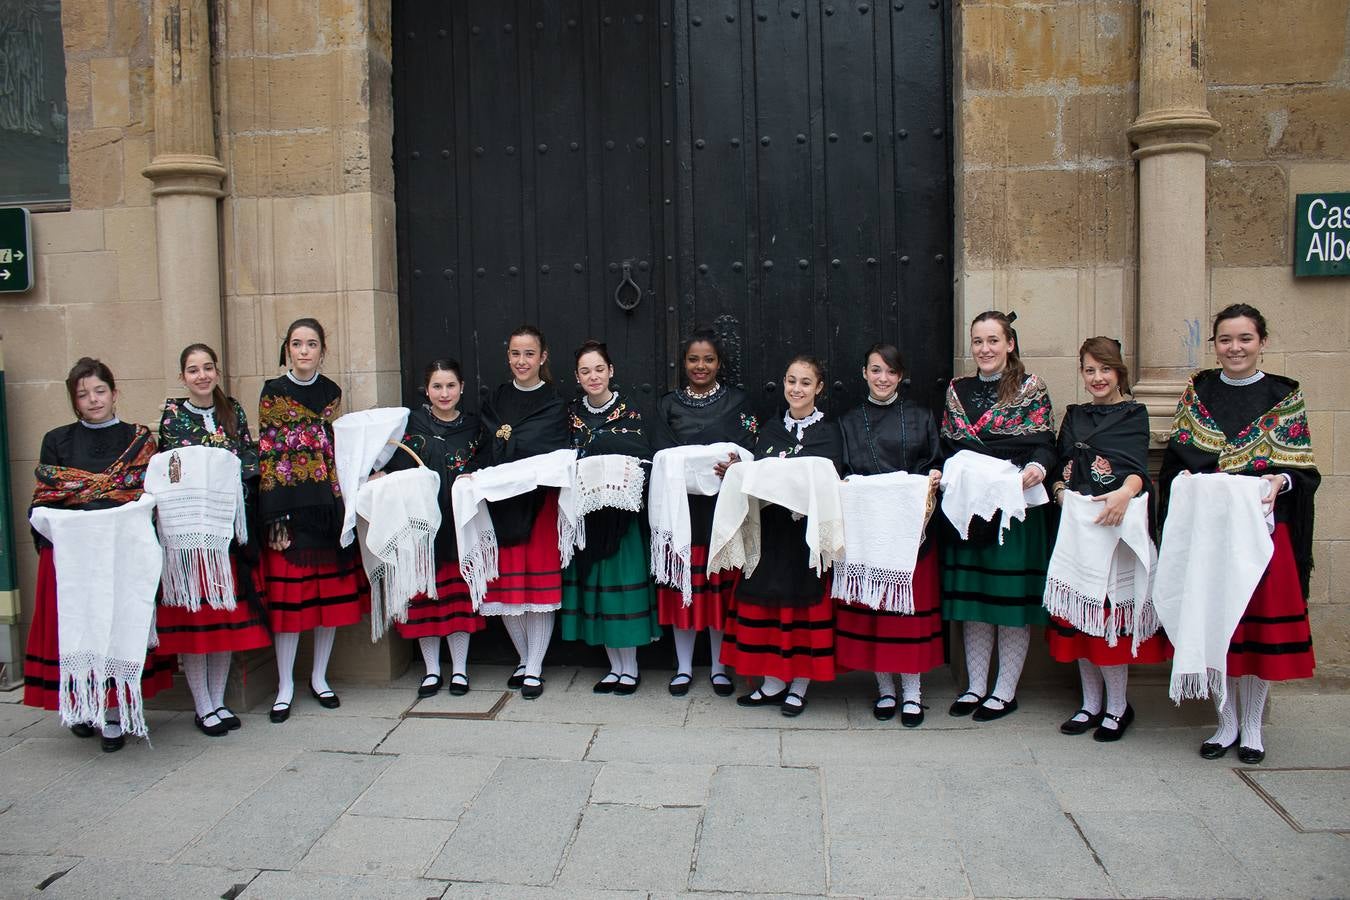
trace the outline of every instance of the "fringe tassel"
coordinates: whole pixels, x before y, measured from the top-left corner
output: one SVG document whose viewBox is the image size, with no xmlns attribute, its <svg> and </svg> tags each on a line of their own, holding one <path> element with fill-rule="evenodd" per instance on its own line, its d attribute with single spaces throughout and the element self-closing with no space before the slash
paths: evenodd
<svg viewBox="0 0 1350 900">
<path fill-rule="evenodd" d="M 474 610 L 478 611 L 486 592 L 487 583 L 497 578 L 499 574 L 498 546 L 495 531 L 489 529 L 480 536 L 478 542 L 465 553 L 461 553 L 461 575 L 469 588 Z"/>
<path fill-rule="evenodd" d="M 1207 699 L 1213 696 L 1220 705 L 1226 704 L 1226 693 L 1227 689 L 1225 672 L 1208 667 L 1204 672 L 1178 673 L 1174 671 L 1169 686 L 1169 696 L 1177 706 L 1185 699 Z"/>
<path fill-rule="evenodd" d="M 558 547 L 562 569 L 570 564 L 576 549 L 584 549 L 586 540 L 585 535 L 584 517 L 578 516 L 575 522 L 568 519 L 560 504 L 557 517 Z"/>
<path fill-rule="evenodd" d="M 87 724 L 100 729 L 106 724 L 109 689 L 115 692 L 124 731 L 139 737 L 148 737 L 141 688 L 141 679 L 144 663 L 112 660 L 89 652 L 60 656 L 60 686 L 58 710 L 63 725 Z"/>
<path fill-rule="evenodd" d="M 421 595 L 436 597 L 434 536 L 429 523 L 422 521 L 410 521 L 386 544 L 378 555 L 384 562 L 369 576 L 372 597 L 371 614 L 372 643 L 378 641 L 383 635 L 389 622 L 406 622 L 409 602 L 412 597 Z"/>
<path fill-rule="evenodd" d="M 653 528 L 651 538 L 650 571 L 655 581 L 659 584 L 681 589 L 683 606 L 688 607 L 692 604 L 692 590 L 690 564 L 692 553 L 691 544 L 675 548 L 673 532 Z"/>
<path fill-rule="evenodd" d="M 199 545 L 188 547 L 164 548 L 164 562 L 161 580 L 162 591 L 160 601 L 163 605 L 181 607 L 197 613 L 204 599 L 213 609 L 233 611 L 236 607 L 235 585 L 230 564 L 227 540 L 224 546 Z"/>
<path fill-rule="evenodd" d="M 904 615 L 914 615 L 913 572 L 877 569 L 861 563 L 848 563 L 837 567 L 831 596 L 876 610 Z"/>
</svg>

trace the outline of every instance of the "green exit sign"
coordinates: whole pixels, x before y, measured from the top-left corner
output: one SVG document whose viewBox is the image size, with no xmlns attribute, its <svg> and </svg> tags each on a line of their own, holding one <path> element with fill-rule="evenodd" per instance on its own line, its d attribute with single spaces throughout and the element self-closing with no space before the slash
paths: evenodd
<svg viewBox="0 0 1350 900">
<path fill-rule="evenodd" d="M 16 207 L 0 208 L 0 293 L 17 293 L 29 291 L 33 285 L 33 265 L 31 251 L 30 213 L 27 209 Z"/>
<path fill-rule="evenodd" d="M 1350 275 L 1350 193 L 1297 194 L 1295 217 L 1295 250 L 1294 271 L 1295 277 Z"/>
</svg>

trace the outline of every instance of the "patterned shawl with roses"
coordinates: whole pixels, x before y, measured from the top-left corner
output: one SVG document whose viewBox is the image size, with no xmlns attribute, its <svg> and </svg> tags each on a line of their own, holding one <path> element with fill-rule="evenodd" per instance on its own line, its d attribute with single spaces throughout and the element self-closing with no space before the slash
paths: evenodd
<svg viewBox="0 0 1350 900">
<path fill-rule="evenodd" d="M 1055 459 L 1055 429 L 1051 402 L 1045 385 L 1035 374 L 1028 374 L 1013 400 L 1005 403 L 997 400 L 997 382 L 984 382 L 975 376 L 953 379 L 948 388 L 941 432 L 947 457 L 965 449 L 1011 461 L 1020 468 L 1035 461 L 1044 467 L 1047 477 L 1052 476 Z"/>
<path fill-rule="evenodd" d="M 1159 479 L 1163 503 L 1159 517 L 1166 517 L 1166 502 L 1172 480 L 1181 472 L 1204 473 L 1221 472 L 1258 476 L 1277 473 L 1289 475 L 1293 488 L 1277 496 L 1275 518 L 1287 525 L 1306 598 L 1311 571 L 1314 510 L 1313 496 L 1321 480 L 1315 462 L 1304 397 L 1296 381 L 1269 373 L 1253 384 L 1238 386 L 1223 383 L 1218 369 L 1193 373 L 1175 411 Z"/>
<path fill-rule="evenodd" d="M 1148 469 L 1149 424 L 1147 408 L 1133 400 L 1113 404 L 1077 404 L 1068 406 L 1061 426 L 1058 443 L 1058 461 L 1048 480 L 1052 482 L 1063 482 L 1068 489 L 1087 496 L 1100 496 L 1121 488 L 1129 475 L 1136 475 L 1143 480 L 1143 492 L 1152 494 L 1152 484 Z"/>
<path fill-rule="evenodd" d="M 340 408 L 341 390 L 337 384 L 321 374 L 313 384 L 301 385 L 284 375 L 265 382 L 261 393 L 259 419 L 260 516 L 264 524 L 286 521 L 290 531 L 291 545 L 286 556 L 298 565 L 318 562 L 315 551 L 337 553 L 343 508 L 334 460 L 332 423 Z"/>
</svg>

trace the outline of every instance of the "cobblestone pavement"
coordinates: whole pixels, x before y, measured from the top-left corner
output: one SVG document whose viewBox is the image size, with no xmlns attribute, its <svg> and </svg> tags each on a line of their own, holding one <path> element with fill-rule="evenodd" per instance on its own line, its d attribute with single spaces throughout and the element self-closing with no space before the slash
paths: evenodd
<svg viewBox="0 0 1350 900">
<path fill-rule="evenodd" d="M 151 714 L 152 747 L 136 740 L 114 755 L 61 729 L 55 717 L 17 705 L 18 691 L 0 696 L 0 799 L 0 895 L 7 897 L 407 897 L 911 896 L 916 897 L 1329 897 L 1350 895 L 1350 694 L 1277 687 L 1272 695 L 1264 766 L 1202 761 L 1195 750 L 1212 728 L 1208 703 L 1173 707 L 1158 683 L 1133 685 L 1137 721 L 1123 741 L 1106 745 L 1060 735 L 1055 726 L 1077 706 L 1075 692 L 1062 686 L 1025 686 L 1018 713 L 984 726 L 945 714 L 955 690 L 946 674 L 927 680 L 928 722 L 913 731 L 871 716 L 872 681 L 862 674 L 810 689 L 810 708 L 797 720 L 714 696 L 701 669 L 689 697 L 673 699 L 664 688 L 669 672 L 651 671 L 635 697 L 593 696 L 594 670 L 550 669 L 545 696 L 533 703 L 505 690 L 506 670 L 479 668 L 470 695 L 415 702 L 416 671 L 389 687 L 341 686 L 342 708 L 328 712 L 303 696 L 285 725 L 269 724 L 265 704 L 244 715 L 244 729 L 214 740 L 197 733 L 189 711 L 159 708 Z"/>
</svg>

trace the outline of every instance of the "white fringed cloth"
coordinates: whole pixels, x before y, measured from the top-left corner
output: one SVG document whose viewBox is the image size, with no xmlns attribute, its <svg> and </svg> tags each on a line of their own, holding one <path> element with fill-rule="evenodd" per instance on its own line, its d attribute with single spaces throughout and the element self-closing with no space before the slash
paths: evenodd
<svg viewBox="0 0 1350 900">
<path fill-rule="evenodd" d="M 198 611 L 204 601 L 215 610 L 235 610 L 236 592 L 229 554 L 232 539 L 244 545 L 248 539 L 240 459 L 227 449 L 191 445 L 158 453 L 149 460 L 143 489 L 155 497 L 157 527 L 163 554 L 160 604 Z"/>
<path fill-rule="evenodd" d="M 106 510 L 86 511 L 37 507 L 30 512 L 31 525 L 53 544 L 53 559 L 56 571 L 60 689 L 59 711 L 63 725 L 85 723 L 102 728 L 107 716 L 107 681 L 112 681 L 124 731 L 144 738 L 148 734 L 141 692 L 141 677 L 153 626 L 153 614 L 163 559 L 152 521 L 156 498 L 146 493 L 134 502 Z"/>
<path fill-rule="evenodd" d="M 1066 490 L 1063 494 L 1060 527 L 1048 566 L 1043 605 L 1051 614 L 1065 620 L 1081 632 L 1106 640 L 1109 646 L 1116 647 L 1121 632 L 1132 636 L 1132 653 L 1137 656 L 1140 645 L 1156 632 L 1159 625 L 1152 601 L 1152 578 L 1158 556 L 1149 532 L 1147 495 L 1141 494 L 1130 501 L 1120 526 L 1095 524 L 1104 506 L 1086 495 Z"/>
<path fill-rule="evenodd" d="M 363 563 L 371 588 L 371 638 L 373 643 L 382 637 L 389 622 L 406 623 L 409 600 L 418 595 L 437 596 L 434 539 L 442 520 L 439 504 L 440 475 L 433 470 L 424 467 L 393 472 L 368 482 L 359 489 L 356 502 L 357 528 Z"/>
<path fill-rule="evenodd" d="M 692 551 L 692 533 L 687 495 L 715 496 L 722 489 L 722 482 L 713 467 L 733 453 L 746 458 L 750 454 L 735 443 L 720 442 L 707 445 L 691 445 L 668 448 L 656 453 L 653 460 L 648 508 L 651 543 L 650 549 L 651 573 L 658 584 L 680 588 L 684 607 L 692 603 L 692 587 L 690 563 Z"/>
<path fill-rule="evenodd" d="M 557 530 L 561 566 L 566 567 L 570 562 L 575 548 L 584 545 L 584 532 L 580 532 L 574 493 L 577 461 L 575 449 L 562 449 L 547 453 L 497 465 L 457 478 L 452 486 L 452 501 L 461 574 L 468 586 L 475 611 L 480 608 L 488 583 L 498 577 L 498 544 L 487 504 L 531 492 L 540 487 L 559 487 Z"/>
<path fill-rule="evenodd" d="M 943 513 L 956 529 L 962 540 L 968 539 L 970 522 L 975 516 L 991 522 L 995 513 L 1001 511 L 998 538 L 1000 546 L 1012 521 L 1025 521 L 1026 509 L 1048 503 L 1048 493 L 1040 483 L 1024 491 L 1021 484 L 1021 471 L 1011 462 L 968 450 L 962 450 L 945 462 L 941 481 Z"/>
<path fill-rule="evenodd" d="M 406 407 L 392 407 L 371 409 L 347 414 L 334 421 L 334 454 L 339 486 L 344 502 L 344 515 L 340 544 L 344 548 L 350 546 L 356 538 L 357 504 L 360 489 L 367 481 L 372 471 L 383 467 L 391 458 L 404 434 L 410 413 Z"/>
<path fill-rule="evenodd" d="M 740 567 L 746 576 L 752 575 L 761 558 L 760 508 L 766 503 L 777 504 L 806 519 L 806 539 L 809 566 L 820 576 L 832 567 L 844 554 L 844 526 L 839 490 L 840 481 L 832 461 L 822 457 L 796 457 L 792 458 L 768 458 L 729 466 L 715 509 L 707 568 L 708 573 Z M 780 560 L 772 560 L 773 564 L 786 564 Z"/>
<path fill-rule="evenodd" d="M 1178 705 L 1182 699 L 1205 698 L 1215 694 L 1222 705 L 1226 696 L 1226 659 L 1230 640 L 1273 554 L 1273 542 L 1265 522 L 1261 501 L 1266 486 L 1259 477 L 1215 473 L 1177 476 L 1172 482 L 1168 513 L 1162 534 L 1153 601 L 1158 617 L 1175 649 L 1169 695 Z"/>
<path fill-rule="evenodd" d="M 578 526 L 578 547 L 584 547 L 584 517 L 589 513 L 608 508 L 639 512 L 642 508 L 646 476 L 641 459 L 614 453 L 583 458 L 576 462 L 576 515 Z"/>
<path fill-rule="evenodd" d="M 867 476 L 851 476 L 838 487 L 843 520 L 844 557 L 836 567 L 831 593 L 835 598 L 880 611 L 910 615 L 914 614 L 913 573 L 924 536 L 931 480 L 925 475 L 898 472 Z"/>
</svg>

